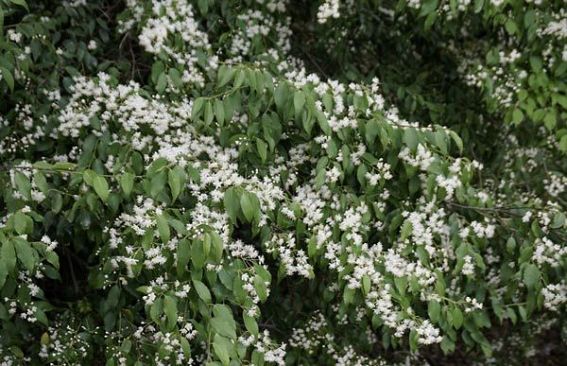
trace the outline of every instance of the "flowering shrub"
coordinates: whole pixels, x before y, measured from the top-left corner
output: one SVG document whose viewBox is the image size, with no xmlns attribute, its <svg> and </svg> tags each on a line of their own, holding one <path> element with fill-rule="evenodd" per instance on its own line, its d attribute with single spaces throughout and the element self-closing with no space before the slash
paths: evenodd
<svg viewBox="0 0 567 366">
<path fill-rule="evenodd" d="M 523 364 L 538 356 L 553 362 L 564 353 L 567 255 L 566 192 L 567 176 L 566 15 L 561 2 L 479 1 L 318 1 L 252 0 L 244 1 L 184 0 L 66 1 L 54 6 L 48 1 L 1 0 L 0 47 L 0 181 L 2 188 L 0 231 L 0 356 L 3 365 L 241 365 L 326 365 L 453 364 L 466 354 L 468 363 Z"/>
</svg>

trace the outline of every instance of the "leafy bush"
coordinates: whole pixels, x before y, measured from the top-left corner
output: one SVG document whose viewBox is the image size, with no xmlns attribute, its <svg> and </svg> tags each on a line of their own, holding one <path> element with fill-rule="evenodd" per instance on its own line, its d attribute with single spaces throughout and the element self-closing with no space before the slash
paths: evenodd
<svg viewBox="0 0 567 366">
<path fill-rule="evenodd" d="M 0 181 L 2 188 L 0 232 L 0 355 L 3 365 L 176 365 L 279 365 L 492 364 L 561 363 L 566 338 L 567 268 L 566 192 L 567 112 L 567 20 L 562 1 L 389 1 L 183 0 L 67 1 L 55 4 L 48 1 L 0 0 Z"/>
</svg>

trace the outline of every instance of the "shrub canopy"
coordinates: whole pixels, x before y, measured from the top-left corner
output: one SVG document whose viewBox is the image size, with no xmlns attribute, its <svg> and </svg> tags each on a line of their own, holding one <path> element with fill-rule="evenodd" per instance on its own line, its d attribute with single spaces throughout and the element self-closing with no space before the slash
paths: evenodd
<svg viewBox="0 0 567 366">
<path fill-rule="evenodd" d="M 567 17 L 563 1 L 476 0 L 324 1 L 246 0 L 41 1 L 0 0 L 0 299 L 0 358 L 3 365 L 272 365 L 497 364 L 555 363 L 565 356 L 567 284 L 567 126 Z"/>
</svg>

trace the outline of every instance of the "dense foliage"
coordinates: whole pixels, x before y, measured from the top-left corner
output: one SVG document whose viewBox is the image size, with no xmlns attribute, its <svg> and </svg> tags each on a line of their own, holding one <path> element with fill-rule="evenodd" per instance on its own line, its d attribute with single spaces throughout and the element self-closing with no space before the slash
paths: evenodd
<svg viewBox="0 0 567 366">
<path fill-rule="evenodd" d="M 269 0 L 150 0 L 94 1 L 0 0 L 0 365 L 233 365 L 560 364 L 565 355 L 567 286 L 567 13 L 564 0 L 335 0 L 313 1 Z"/>
</svg>

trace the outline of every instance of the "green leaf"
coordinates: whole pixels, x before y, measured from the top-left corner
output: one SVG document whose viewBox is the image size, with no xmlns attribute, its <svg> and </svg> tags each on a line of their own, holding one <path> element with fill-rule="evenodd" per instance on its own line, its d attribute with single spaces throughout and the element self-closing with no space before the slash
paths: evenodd
<svg viewBox="0 0 567 366">
<path fill-rule="evenodd" d="M 266 283 L 264 281 L 261 277 L 257 275 L 254 279 L 254 288 L 256 291 L 259 298 L 262 302 L 266 300 L 268 296 L 268 291 Z"/>
<path fill-rule="evenodd" d="M 8 275 L 8 271 L 6 267 L 6 264 L 0 259 L 0 289 L 2 289 L 6 281 Z M 2 306 L 3 306 L 0 302 L 0 319 L 4 320 L 7 320 L 7 316 L 6 315 L 6 319 L 3 319 L 2 314 Z"/>
<path fill-rule="evenodd" d="M 421 3 L 420 12 L 420 16 L 425 16 L 431 13 L 436 9 L 438 4 L 438 0 L 425 0 Z"/>
<path fill-rule="evenodd" d="M 289 97 L 289 93 L 288 88 L 285 82 L 280 82 L 276 88 L 274 92 L 274 99 L 278 110 L 283 110 L 287 101 Z"/>
<path fill-rule="evenodd" d="M 164 64 L 160 61 L 157 61 L 153 63 L 151 70 L 151 81 L 155 84 L 157 84 L 158 79 L 160 75 L 164 72 L 165 68 Z"/>
<path fill-rule="evenodd" d="M 483 8 L 484 0 L 475 0 L 474 7 L 474 11 L 475 13 L 479 13 L 482 9 Z"/>
<path fill-rule="evenodd" d="M 412 150 L 414 150 L 417 148 L 418 142 L 417 132 L 416 132 L 415 128 L 411 127 L 405 129 L 403 135 L 403 141 L 406 146 Z"/>
<path fill-rule="evenodd" d="M 240 197 L 235 187 L 231 187 L 225 191 L 223 201 L 225 209 L 230 218 L 233 223 L 236 223 L 239 211 L 240 211 Z"/>
<path fill-rule="evenodd" d="M 174 328 L 176 323 L 177 323 L 177 303 L 176 299 L 171 296 L 167 295 L 164 298 L 163 307 L 164 305 L 164 312 L 167 318 L 168 322 L 168 326 L 169 330 Z"/>
<path fill-rule="evenodd" d="M 260 216 L 260 204 L 258 199 L 255 194 L 245 191 L 242 195 L 240 199 L 240 205 L 245 217 L 248 222 L 252 222 L 256 218 Z"/>
<path fill-rule="evenodd" d="M 34 316 L 38 321 L 40 323 L 46 326 L 48 326 L 49 325 L 47 317 L 44 311 L 40 308 L 36 308 Z"/>
<path fill-rule="evenodd" d="M 107 308 L 108 308 L 112 309 L 117 307 L 119 303 L 121 293 L 121 289 L 118 285 L 114 285 L 110 290 L 107 297 L 106 304 Z"/>
<path fill-rule="evenodd" d="M 462 326 L 463 322 L 463 314 L 461 310 L 456 306 L 452 308 L 452 323 L 455 328 L 458 329 Z"/>
<path fill-rule="evenodd" d="M 4 12 L 1 5 L 0 6 L 0 41 L 3 40 L 4 22 Z M 0 287 L 2 287 L 1 284 Z M 1 70 L 0 72 L 1 74 Z"/>
<path fill-rule="evenodd" d="M 67 162 L 58 162 L 53 165 L 53 169 L 56 170 L 66 171 L 70 171 L 75 169 L 77 165 L 75 163 Z"/>
<path fill-rule="evenodd" d="M 455 349 L 455 342 L 450 339 L 450 338 L 445 336 L 442 341 L 440 347 L 441 345 L 441 348 L 445 354 L 452 353 Z"/>
<path fill-rule="evenodd" d="M 564 226 L 566 221 L 566 219 L 565 214 L 561 212 L 557 212 L 554 216 L 551 224 L 550 227 L 554 229 L 558 229 Z"/>
<path fill-rule="evenodd" d="M 224 103 L 220 100 L 215 100 L 214 105 L 214 114 L 217 121 L 221 126 L 223 125 L 225 120 L 225 116 Z"/>
<path fill-rule="evenodd" d="M 16 172 L 14 178 L 17 187 L 19 192 L 24 197 L 28 200 L 31 200 L 31 183 L 28 177 L 27 177 L 23 174 L 20 172 Z"/>
<path fill-rule="evenodd" d="M 191 355 L 191 347 L 188 340 L 184 337 L 180 337 L 179 340 L 181 344 L 181 347 L 186 357 L 190 357 Z M 142 366 L 141 364 L 139 365 L 134 365 L 137 366 Z"/>
<path fill-rule="evenodd" d="M 51 209 L 54 213 L 58 213 L 61 209 L 63 204 L 63 199 L 61 194 L 57 192 L 52 193 Z"/>
<path fill-rule="evenodd" d="M 400 240 L 404 241 L 405 240 L 410 236 L 413 230 L 413 228 L 412 223 L 408 220 L 406 220 L 402 226 L 400 234 Z"/>
<path fill-rule="evenodd" d="M 517 244 L 515 238 L 511 236 L 507 241 L 506 244 L 506 248 L 508 252 L 508 253 L 512 254 L 516 251 L 515 250 Z"/>
<path fill-rule="evenodd" d="M 567 153 L 567 134 L 562 136 L 559 142 L 559 148 L 562 152 Z"/>
<path fill-rule="evenodd" d="M 253 266 L 256 272 L 265 282 L 270 283 L 272 279 L 271 273 L 263 266 L 257 264 Z"/>
<path fill-rule="evenodd" d="M 120 352 L 127 354 L 129 353 L 132 347 L 132 343 L 129 339 L 125 339 L 122 343 L 120 347 Z"/>
<path fill-rule="evenodd" d="M 205 252 L 205 248 L 202 240 L 194 240 L 191 249 L 191 259 L 194 266 L 199 269 L 203 267 L 207 259 L 207 257 L 208 253 Z"/>
<path fill-rule="evenodd" d="M 509 34 L 513 34 L 517 32 L 518 30 L 518 28 L 516 24 L 512 19 L 508 19 L 505 24 L 505 28 L 506 30 Z"/>
<path fill-rule="evenodd" d="M 529 60 L 533 71 L 537 73 L 540 73 L 542 70 L 543 66 L 543 62 L 541 58 L 536 56 L 531 56 Z"/>
<path fill-rule="evenodd" d="M 182 88 L 183 84 L 182 79 L 181 81 L 181 76 L 180 72 L 176 69 L 174 68 L 170 68 L 168 72 L 169 77 L 173 84 L 174 84 L 175 88 L 179 89 Z"/>
<path fill-rule="evenodd" d="M 226 65 L 222 65 L 219 69 L 218 76 L 218 88 L 222 87 L 232 80 L 232 77 L 233 79 L 235 73 L 235 69 L 231 67 L 227 67 Z"/>
<path fill-rule="evenodd" d="M 223 253 L 224 248 L 223 244 L 222 239 L 218 233 L 214 232 L 213 232 L 211 233 L 210 233 L 212 245 L 211 247 L 210 256 L 213 260 L 217 262 L 217 263 L 221 261 Z"/>
<path fill-rule="evenodd" d="M 552 130 L 556 127 L 557 121 L 556 114 L 555 110 L 550 110 L 549 112 L 545 114 L 543 122 L 547 129 L 551 131 Z"/>
<path fill-rule="evenodd" d="M 14 221 L 14 226 L 17 233 L 21 235 L 31 233 L 33 229 L 33 221 L 31 218 L 20 211 L 19 211 L 15 213 L 13 217 Z"/>
<path fill-rule="evenodd" d="M 163 298 L 159 298 L 151 305 L 150 310 L 150 317 L 154 322 L 159 323 L 161 322 L 162 313 L 163 313 Z"/>
<path fill-rule="evenodd" d="M 40 190 L 42 192 L 45 194 L 49 194 L 49 184 L 48 184 L 44 174 L 39 171 L 34 172 L 34 176 L 33 180 L 35 184 Z"/>
<path fill-rule="evenodd" d="M 232 311 L 230 307 L 224 304 L 215 304 L 213 307 L 213 313 L 215 317 L 223 318 L 228 320 L 232 327 L 236 327 L 234 320 Z"/>
<path fill-rule="evenodd" d="M 370 120 L 365 126 L 365 137 L 366 141 L 369 145 L 373 145 L 376 138 L 379 134 L 380 132 L 380 128 L 378 124 L 375 120 Z"/>
<path fill-rule="evenodd" d="M 507 310 L 507 315 L 510 320 L 511 320 L 513 324 L 516 324 L 517 320 L 517 316 L 516 313 L 512 307 L 508 307 Z"/>
<path fill-rule="evenodd" d="M 102 176 L 97 175 L 97 176 L 93 178 L 93 185 L 94 189 L 97 194 L 101 199 L 103 202 L 107 202 L 109 195 L 109 187 L 107 182 L 105 178 Z"/>
<path fill-rule="evenodd" d="M 265 364 L 265 354 L 257 350 L 254 350 L 252 353 L 251 359 L 252 365 L 264 366 Z"/>
<path fill-rule="evenodd" d="M 0 67 L 0 73 L 2 77 L 1 80 L 4 80 L 12 92 L 14 91 L 14 79 L 12 74 L 9 70 L 4 67 Z"/>
<path fill-rule="evenodd" d="M 463 151 L 463 142 L 459 135 L 453 131 L 449 131 L 449 134 L 457 146 L 459 150 L 460 153 L 464 152 Z"/>
<path fill-rule="evenodd" d="M 246 328 L 252 335 L 257 336 L 258 336 L 259 332 L 259 328 L 257 323 L 255 319 L 245 314 L 243 316 L 244 323 Z"/>
<path fill-rule="evenodd" d="M 246 72 L 247 80 L 248 84 L 251 88 L 257 92 L 258 92 L 260 88 L 259 87 L 258 80 L 256 76 L 256 72 L 255 71 L 251 69 L 247 69 Z"/>
<path fill-rule="evenodd" d="M 523 281 L 526 286 L 531 289 L 531 288 L 535 287 L 535 285 L 539 283 L 539 282 L 541 275 L 540 271 L 536 265 L 531 263 L 527 265 L 526 266 L 523 273 Z"/>
<path fill-rule="evenodd" d="M 258 138 L 256 138 L 256 145 L 258 153 L 263 163 L 264 162 L 265 162 L 267 158 L 267 149 L 268 147 L 266 143 L 262 140 Z"/>
<path fill-rule="evenodd" d="M 213 312 L 214 316 L 211 320 L 211 324 L 213 328 L 217 333 L 221 335 L 232 339 L 236 339 L 236 324 L 233 317 L 231 309 L 227 305 L 217 304 L 213 308 Z"/>
<path fill-rule="evenodd" d="M 10 0 L 11 3 L 24 7 L 29 13 L 29 8 L 26 1 L 24 0 Z"/>
<path fill-rule="evenodd" d="M 294 100 L 293 100 L 295 112 L 295 117 L 299 117 L 302 111 L 305 104 L 305 95 L 302 91 L 298 91 L 294 93 Z"/>
<path fill-rule="evenodd" d="M 174 202 L 179 196 L 183 190 L 183 187 L 185 183 L 186 177 L 185 173 L 181 167 L 177 166 L 168 171 L 168 183 L 171 191 L 172 197 L 172 202 Z"/>
<path fill-rule="evenodd" d="M 159 195 L 164 191 L 167 179 L 167 174 L 165 171 L 161 171 L 153 177 L 150 182 L 150 195 L 155 198 Z"/>
<path fill-rule="evenodd" d="M 212 123 L 214 116 L 212 107 L 212 103 L 209 101 L 207 101 L 205 105 L 204 120 L 207 125 L 209 125 Z"/>
<path fill-rule="evenodd" d="M 436 146 L 440 149 L 443 154 L 447 154 L 448 152 L 447 146 L 446 137 L 445 133 L 441 131 L 436 131 L 434 134 L 434 142 Z"/>
<path fill-rule="evenodd" d="M 229 338 L 234 339 L 236 338 L 236 334 L 235 329 L 231 328 L 227 320 L 221 318 L 215 317 L 210 320 L 211 327 L 212 326 L 216 333 Z"/>
<path fill-rule="evenodd" d="M 522 111 L 518 108 L 515 108 L 512 115 L 512 122 L 517 125 L 518 124 L 522 122 L 524 118 L 524 115 Z"/>
<path fill-rule="evenodd" d="M 204 258 L 203 263 L 207 260 L 212 244 L 212 242 L 211 237 L 209 233 L 205 233 L 203 237 L 203 240 L 199 242 L 202 243 L 203 253 Z"/>
<path fill-rule="evenodd" d="M 214 338 L 213 343 L 213 349 L 215 354 L 221 362 L 222 362 L 223 366 L 228 366 L 230 362 L 230 354 L 232 349 L 232 345 L 228 339 L 217 334 Z"/>
<path fill-rule="evenodd" d="M 158 215 L 156 218 L 156 222 L 159 234 L 160 237 L 163 243 L 167 243 L 170 239 L 170 228 L 166 218 L 165 215 Z"/>
<path fill-rule="evenodd" d="M 197 121 L 200 115 L 201 110 L 202 110 L 205 103 L 206 99 L 202 97 L 198 97 L 194 102 L 192 108 L 191 114 L 191 118 L 193 121 Z"/>
<path fill-rule="evenodd" d="M 164 92 L 166 88 L 168 83 L 167 80 L 167 74 L 164 72 L 162 72 L 158 77 L 156 86 L 156 90 L 158 93 L 162 93 Z"/>
<path fill-rule="evenodd" d="M 31 246 L 30 243 L 23 239 L 16 238 L 14 241 L 15 249 L 17 257 L 24 266 L 28 270 L 31 274 L 35 266 L 36 261 L 34 255 L 34 251 Z"/>
<path fill-rule="evenodd" d="M 434 300 L 428 302 L 428 314 L 430 319 L 433 323 L 437 323 L 440 319 L 441 310 L 441 306 L 439 302 Z"/>
<path fill-rule="evenodd" d="M 6 270 L 9 274 L 11 272 L 15 269 L 16 263 L 16 254 L 15 249 L 13 243 L 9 240 L 5 240 L 2 244 L 1 253 L 1 259 L 5 266 Z"/>
<path fill-rule="evenodd" d="M 326 135 L 331 135 L 332 131 L 332 130 L 323 112 L 322 112 L 318 110 L 315 112 L 315 116 L 318 122 L 321 129 L 324 133 Z"/>
<path fill-rule="evenodd" d="M 233 85 L 235 88 L 239 88 L 243 83 L 246 77 L 246 75 L 245 71 L 241 69 L 242 70 L 238 70 L 237 75 L 233 84 Z"/>
<path fill-rule="evenodd" d="M 186 239 L 182 239 L 178 244 L 177 251 L 177 273 L 180 274 L 186 273 L 185 272 L 188 264 L 190 260 L 191 249 L 191 245 L 190 241 Z"/>
<path fill-rule="evenodd" d="M 135 176 L 131 173 L 127 172 L 120 177 L 120 184 L 122 189 L 124 193 L 127 197 L 131 194 L 133 188 Z"/>
<path fill-rule="evenodd" d="M 206 303 L 211 303 L 212 299 L 211 293 L 210 292 L 206 285 L 202 282 L 198 280 L 193 280 L 193 285 L 199 297 Z"/>
<path fill-rule="evenodd" d="M 97 175 L 98 174 L 94 171 L 90 169 L 88 169 L 83 172 L 83 179 L 86 184 L 92 186 L 93 184 L 94 179 Z"/>
<path fill-rule="evenodd" d="M 417 351 L 418 347 L 418 344 L 419 336 L 416 330 L 414 329 L 412 329 L 409 334 L 409 343 L 411 351 L 413 352 Z"/>
<path fill-rule="evenodd" d="M 197 1 L 199 9 L 202 15 L 206 15 L 208 13 L 209 3 L 208 5 L 209 0 L 199 0 Z"/>
<path fill-rule="evenodd" d="M 369 276 L 368 275 L 364 275 L 362 278 L 362 290 L 364 294 L 368 294 L 370 292 L 371 286 L 371 281 Z"/>
</svg>

